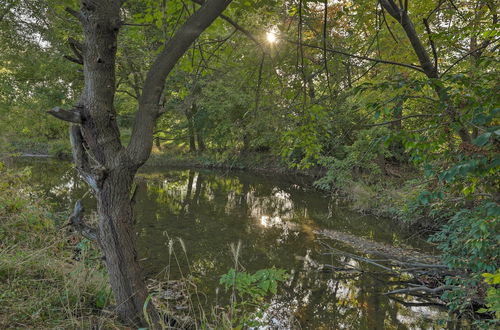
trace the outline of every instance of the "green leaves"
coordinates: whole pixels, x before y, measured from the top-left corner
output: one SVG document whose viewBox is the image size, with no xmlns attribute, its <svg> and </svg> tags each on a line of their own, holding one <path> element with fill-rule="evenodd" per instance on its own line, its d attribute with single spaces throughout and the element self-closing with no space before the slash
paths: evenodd
<svg viewBox="0 0 500 330">
<path fill-rule="evenodd" d="M 487 132 L 479 136 L 475 139 L 473 140 L 473 144 L 474 144 L 481 147 L 485 145 L 489 142 L 489 140 L 492 135 L 492 133 L 491 132 Z"/>
<path fill-rule="evenodd" d="M 101 309 L 102 309 L 108 305 L 111 297 L 111 291 L 108 287 L 108 289 L 102 289 L 97 292 L 95 300 L 95 304 L 96 308 Z"/>
<path fill-rule="evenodd" d="M 270 294 L 276 294 L 278 282 L 286 281 L 287 275 L 283 269 L 270 268 L 260 270 L 253 274 L 245 272 L 238 272 L 231 268 L 227 273 L 221 276 L 219 284 L 224 285 L 226 291 L 230 289 L 240 297 L 241 301 L 237 302 L 234 300 L 231 301 L 231 307 L 233 320 L 233 324 L 232 328 L 239 329 L 254 327 L 261 325 L 258 319 L 262 317 L 259 310 L 265 310 L 265 303 L 264 299 Z M 256 313 L 248 314 L 248 307 L 257 310 Z"/>
<path fill-rule="evenodd" d="M 440 243 L 439 247 L 444 253 L 444 261 L 452 267 L 469 269 L 476 274 L 495 271 L 500 260 L 497 252 L 500 248 L 500 205 L 493 201 L 486 201 L 471 210 L 466 209 L 462 209 L 455 213 L 448 223 L 444 226 L 440 232 L 432 236 L 430 240 Z"/>
<path fill-rule="evenodd" d="M 443 181 L 448 183 L 452 183 L 456 178 L 463 178 L 470 175 L 480 175 L 487 172 L 495 166 L 495 158 L 491 160 L 483 156 L 478 157 L 469 159 L 460 162 L 439 174 L 438 178 Z"/>
<path fill-rule="evenodd" d="M 249 297 L 255 301 L 261 301 L 267 294 L 277 294 L 277 287 L 278 283 L 286 280 L 288 276 L 285 270 L 281 269 L 272 268 L 259 270 L 253 274 L 251 274 L 244 272 L 237 272 L 232 268 L 225 274 L 221 276 L 219 283 L 223 285 L 227 290 L 233 287 L 241 298 Z"/>
<path fill-rule="evenodd" d="M 497 320 L 500 319 L 500 285 L 499 287 L 500 281 L 500 268 L 494 273 L 483 273 L 484 282 L 486 282 L 489 286 L 486 293 L 486 304 L 487 308 L 480 309 L 479 312 L 482 313 L 488 313 L 490 312 L 495 314 Z"/>
<path fill-rule="evenodd" d="M 420 203 L 421 204 L 425 206 L 429 205 L 433 200 L 437 199 L 441 199 L 444 197 L 444 193 L 441 191 L 424 191 L 420 193 L 417 199 Z"/>
</svg>

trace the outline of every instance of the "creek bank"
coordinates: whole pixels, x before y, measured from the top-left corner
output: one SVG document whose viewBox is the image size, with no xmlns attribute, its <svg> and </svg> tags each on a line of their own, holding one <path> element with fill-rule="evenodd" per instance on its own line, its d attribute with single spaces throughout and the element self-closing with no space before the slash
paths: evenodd
<svg viewBox="0 0 500 330">
<path fill-rule="evenodd" d="M 53 157 L 64 160 L 68 160 L 71 159 L 71 148 L 69 139 L 37 140 L 38 139 L 18 138 L 12 137 L 12 140 L 0 141 L 0 158 L 5 158 L 18 156 L 27 157 Z"/>
<path fill-rule="evenodd" d="M 326 169 L 318 166 L 308 169 L 295 169 L 288 167 L 279 157 L 270 154 L 254 153 L 248 153 L 235 155 L 228 158 L 224 158 L 214 154 L 185 154 L 157 153 L 152 155 L 144 166 L 164 166 L 174 168 L 184 168 L 188 167 L 199 168 L 227 170 L 248 171 L 266 175 L 267 174 L 275 174 L 308 177 L 312 180 L 317 180 L 326 173 Z"/>
<path fill-rule="evenodd" d="M 65 220 L 63 215 L 48 208 L 50 201 L 33 189 L 32 179 L 26 172 L 10 169 L 0 162 L 0 323 L 0 328 L 61 329 L 92 328 L 107 328 L 118 329 L 123 328 L 113 315 L 107 275 L 103 272 L 98 251 L 90 244 L 78 236 L 64 233 L 56 224 Z"/>
</svg>

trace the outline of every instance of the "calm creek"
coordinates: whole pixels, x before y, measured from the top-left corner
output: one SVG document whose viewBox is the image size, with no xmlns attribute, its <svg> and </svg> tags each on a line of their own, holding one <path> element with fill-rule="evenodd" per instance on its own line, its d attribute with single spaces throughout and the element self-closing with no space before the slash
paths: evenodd
<svg viewBox="0 0 500 330">
<path fill-rule="evenodd" d="M 151 277 L 167 272 L 170 280 L 188 275 L 195 280 L 200 298 L 205 306 L 227 303 L 227 296 L 222 293 L 216 295 L 219 278 L 235 265 L 229 246 L 241 240 L 242 246 L 239 261 L 247 272 L 273 267 L 285 269 L 291 276 L 287 282 L 283 283 L 264 314 L 270 319 L 270 329 L 280 328 L 325 329 L 429 329 L 452 328 L 456 325 L 439 322 L 447 317 L 446 312 L 434 306 L 415 306 L 398 302 L 382 294 L 397 287 L 389 284 L 391 277 L 368 272 L 356 275 L 347 273 L 325 272 L 318 269 L 320 264 L 341 265 L 347 263 L 361 269 L 374 270 L 372 266 L 341 256 L 325 255 L 315 232 L 326 228 L 398 247 L 409 247 L 428 252 L 433 250 L 424 240 L 403 229 L 393 220 L 354 213 L 346 206 L 312 189 L 299 178 L 274 175 L 260 175 L 237 171 L 219 171 L 200 169 L 176 169 L 146 166 L 137 177 L 139 187 L 135 209 L 139 256 L 147 275 Z M 34 187 L 47 196 L 57 209 L 66 212 L 73 207 L 74 201 L 82 197 L 88 189 L 78 176 L 71 163 L 46 159 L 21 158 L 15 161 L 14 166 L 31 168 Z M 355 252 L 350 246 L 328 239 L 328 244 L 340 250 Z M 84 201 L 88 215 L 92 212 L 95 202 L 88 196 Z M 169 241 L 172 240 L 176 259 L 169 251 Z M 185 246 L 184 254 L 179 237 Z"/>
</svg>

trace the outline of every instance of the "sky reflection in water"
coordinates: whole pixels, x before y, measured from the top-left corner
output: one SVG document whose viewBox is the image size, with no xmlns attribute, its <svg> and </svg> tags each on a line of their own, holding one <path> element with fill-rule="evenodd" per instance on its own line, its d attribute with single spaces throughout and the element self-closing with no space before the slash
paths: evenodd
<svg viewBox="0 0 500 330">
<path fill-rule="evenodd" d="M 215 303 L 215 292 L 219 277 L 233 267 L 229 245 L 241 240 L 243 245 L 240 261 L 248 272 L 273 266 L 286 269 L 292 276 L 274 298 L 265 314 L 272 322 L 272 328 L 286 329 L 299 326 L 303 329 L 438 329 L 437 320 L 447 316 L 436 307 L 404 306 L 381 294 L 392 288 L 387 282 L 391 279 L 382 275 L 373 276 L 367 273 L 357 276 L 339 273 L 325 273 L 318 270 L 318 265 L 348 263 L 357 268 L 372 269 L 349 258 L 323 255 L 314 233 L 316 229 L 328 228 L 399 246 L 410 243 L 417 248 L 425 248 L 426 244 L 397 229 L 393 221 L 353 213 L 317 192 L 306 189 L 291 178 L 251 175 L 244 173 L 228 173 L 200 170 L 168 170 L 148 167 L 138 178 L 139 191 L 136 208 L 139 255 L 149 277 L 165 270 L 169 262 L 169 239 L 173 239 L 180 266 L 170 266 L 170 279 L 189 273 L 200 280 L 198 290 L 205 294 L 207 306 Z M 44 161 L 31 162 L 34 183 L 46 194 L 63 207 L 68 207 L 87 190 L 68 163 Z M 331 246 L 351 252 L 355 251 L 340 243 L 328 242 Z M 182 239 L 187 251 L 188 264 L 178 240 L 178 236 Z M 87 209 L 91 210 L 95 202 L 86 199 Z M 20 160 L 19 166 L 28 165 Z"/>
</svg>

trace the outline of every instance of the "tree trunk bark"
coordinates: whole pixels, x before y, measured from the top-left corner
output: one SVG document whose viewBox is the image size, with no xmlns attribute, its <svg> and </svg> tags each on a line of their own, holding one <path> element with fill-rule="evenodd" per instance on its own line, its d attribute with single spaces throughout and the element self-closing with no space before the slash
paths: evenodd
<svg viewBox="0 0 500 330">
<path fill-rule="evenodd" d="M 121 2 L 112 0 L 87 0 L 81 2 L 80 12 L 76 14 L 82 25 L 85 37 L 82 48 L 82 54 L 84 69 L 84 87 L 79 106 L 81 117 L 81 125 L 72 127 L 72 144 L 75 163 L 81 174 L 93 189 L 97 202 L 97 210 L 99 221 L 98 239 L 108 272 L 110 282 L 117 305 L 116 310 L 121 320 L 129 324 L 139 327 L 147 325 L 143 313 L 143 307 L 148 293 L 137 257 L 135 246 L 135 235 L 133 227 L 133 216 L 130 193 L 134 176 L 138 168 L 130 159 L 121 143 L 114 105 L 115 87 L 115 63 L 117 44 L 117 37 L 121 22 L 119 14 Z M 150 319 L 155 323 L 159 319 L 151 304 L 148 310 Z"/>
<path fill-rule="evenodd" d="M 202 130 L 200 129 L 198 129 L 196 133 L 197 142 L 198 146 L 198 150 L 201 154 L 202 153 L 204 152 L 206 148 L 203 136 Z"/>
<path fill-rule="evenodd" d="M 195 133 L 197 146 L 198 151 L 201 153 L 205 151 L 205 144 L 204 140 L 203 133 L 202 123 L 200 123 L 200 120 L 195 120 L 195 116 L 199 115 L 198 111 L 199 111 L 198 107 L 195 101 L 192 104 L 192 110 L 193 116 L 192 121 L 193 119 L 194 126 L 193 128 Z"/>
<path fill-rule="evenodd" d="M 92 189 L 97 200 L 97 209 L 99 220 L 98 241 L 103 252 L 111 286 L 117 303 L 116 309 L 120 319 L 136 327 L 148 326 L 143 310 L 148 293 L 137 257 L 133 224 L 133 214 L 131 196 L 131 188 L 136 172 L 149 156 L 153 145 L 153 133 L 157 118 L 160 114 L 160 101 L 167 75 L 196 38 L 216 19 L 232 0 L 207 0 L 179 29 L 157 57 L 143 86 L 130 143 L 125 149 L 121 143 L 114 102 L 116 81 L 115 76 L 115 62 L 117 46 L 117 36 L 121 25 L 120 10 L 123 0 L 80 0 L 80 11 L 66 9 L 69 13 L 78 19 L 83 27 L 84 41 L 77 51 L 83 65 L 84 87 L 79 103 L 72 112 L 63 112 L 72 116 L 61 116 L 61 111 L 48 112 L 58 118 L 75 123 L 70 130 L 70 137 L 75 165 L 79 172 Z M 150 303 L 146 312 L 153 328 L 158 326 L 159 316 Z"/>
<path fill-rule="evenodd" d="M 103 183 L 102 188 L 96 195 L 97 199 L 97 209 L 99 217 L 99 233 L 100 245 L 103 252 L 111 286 L 117 303 L 116 309 L 120 319 L 137 326 L 145 326 L 143 311 L 143 306 L 148 294 L 141 268 L 137 258 L 137 253 L 135 247 L 135 235 L 133 223 L 133 215 L 130 197 L 130 193 L 135 171 L 123 168 L 118 168 L 111 172 Z M 150 305 L 150 317 L 155 314 Z"/>
</svg>

